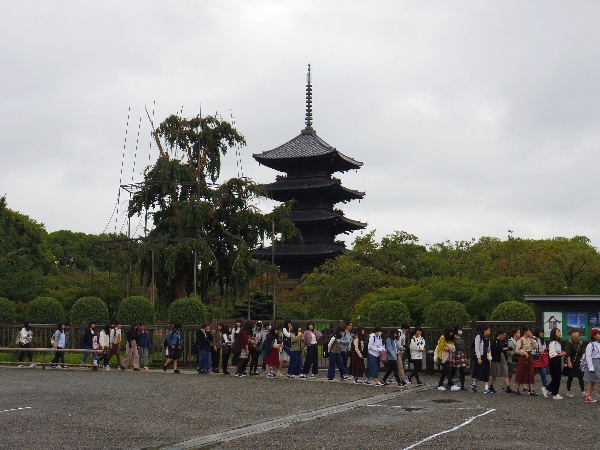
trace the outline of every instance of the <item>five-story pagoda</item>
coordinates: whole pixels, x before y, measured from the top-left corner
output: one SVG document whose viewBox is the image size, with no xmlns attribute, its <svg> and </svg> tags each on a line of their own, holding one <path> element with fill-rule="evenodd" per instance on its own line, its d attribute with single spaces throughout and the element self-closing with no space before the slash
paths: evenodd
<svg viewBox="0 0 600 450">
<path fill-rule="evenodd" d="M 290 279 L 299 279 L 303 274 L 308 273 L 327 259 L 337 257 L 346 251 L 344 243 L 334 239 L 339 234 L 362 229 L 366 227 L 365 223 L 346 218 L 341 210 L 333 208 L 335 204 L 363 198 L 364 193 L 343 187 L 340 180 L 332 176 L 335 172 L 345 172 L 352 169 L 359 169 L 363 164 L 343 154 L 317 136 L 316 132 L 312 127 L 312 85 L 309 63 L 306 90 L 306 126 L 299 135 L 288 142 L 272 150 L 252 155 L 259 163 L 286 174 L 285 176 L 277 176 L 275 182 L 264 186 L 270 198 L 282 202 L 293 200 L 293 204 L 289 218 L 295 224 L 300 234 L 275 245 L 274 257 L 275 262 Z M 272 248 L 255 249 L 254 256 L 263 260 L 271 260 Z"/>
</svg>

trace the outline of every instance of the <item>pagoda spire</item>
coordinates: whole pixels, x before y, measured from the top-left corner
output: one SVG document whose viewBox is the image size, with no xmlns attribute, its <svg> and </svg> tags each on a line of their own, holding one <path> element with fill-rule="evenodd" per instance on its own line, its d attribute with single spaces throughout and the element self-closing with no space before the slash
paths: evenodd
<svg viewBox="0 0 600 450">
<path fill-rule="evenodd" d="M 305 124 L 306 126 L 304 130 L 302 130 L 302 134 L 315 134 L 315 131 L 312 127 L 312 86 L 311 67 L 309 62 L 308 67 L 307 75 L 306 94 L 306 107 Z"/>
</svg>

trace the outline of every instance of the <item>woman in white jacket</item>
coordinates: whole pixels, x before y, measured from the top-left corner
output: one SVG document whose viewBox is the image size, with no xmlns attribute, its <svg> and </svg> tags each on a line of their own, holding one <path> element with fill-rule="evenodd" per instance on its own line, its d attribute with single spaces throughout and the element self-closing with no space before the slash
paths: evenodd
<svg viewBox="0 0 600 450">
<path fill-rule="evenodd" d="M 410 348 L 411 360 L 414 369 L 412 374 L 408 376 L 409 380 L 415 379 L 417 383 L 417 386 L 423 386 L 419 378 L 419 373 L 422 369 L 422 361 L 425 350 L 426 343 L 424 338 L 422 335 L 422 327 L 415 327 L 413 336 L 410 342 Z"/>
<path fill-rule="evenodd" d="M 369 335 L 368 348 L 368 357 L 367 370 L 364 384 L 370 385 L 372 378 L 376 386 L 383 386 L 385 383 L 378 381 L 379 361 L 379 355 L 381 351 L 385 351 L 385 347 L 382 340 L 381 335 L 382 331 L 381 327 L 375 327 L 374 332 Z"/>
<path fill-rule="evenodd" d="M 594 403 L 598 401 L 592 397 L 593 390 L 596 382 L 600 382 L 600 330 L 594 328 L 591 332 L 591 342 L 586 347 L 585 355 L 584 380 L 588 382 L 587 396 L 586 396 L 585 401 L 589 403 Z"/>
<path fill-rule="evenodd" d="M 111 328 L 110 324 L 106 324 L 104 328 L 99 335 L 99 344 L 100 348 L 103 352 L 100 358 L 104 359 L 103 360 L 103 365 L 106 370 L 110 369 L 109 363 L 109 359 L 110 341 Z"/>
</svg>

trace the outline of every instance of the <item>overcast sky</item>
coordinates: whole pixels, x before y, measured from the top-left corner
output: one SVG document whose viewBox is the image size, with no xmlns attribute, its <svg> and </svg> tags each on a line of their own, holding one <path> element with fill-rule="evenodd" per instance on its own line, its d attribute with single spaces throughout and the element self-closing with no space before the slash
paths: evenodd
<svg viewBox="0 0 600 450">
<path fill-rule="evenodd" d="M 0 195 L 6 194 L 9 207 L 45 225 L 49 232 L 63 229 L 98 234 L 104 231 L 124 231 L 124 192 L 116 212 L 119 184 L 142 180 L 142 170 L 158 157 L 144 109 L 146 104 L 158 123 L 170 114 L 182 111 L 184 116 L 217 112 L 231 120 L 248 141 L 241 155 L 242 174 L 259 182 L 272 182 L 278 172 L 258 165 L 250 155 L 277 147 L 296 136 L 304 126 L 306 66 L 312 63 L 314 127 L 320 137 L 343 153 L 365 164 L 360 170 L 338 175 L 346 187 L 367 192 L 364 200 L 339 205 L 349 218 L 368 222 L 367 232 L 376 229 L 378 238 L 399 229 L 416 234 L 424 244 L 492 236 L 505 239 L 509 229 L 522 238 L 587 235 L 597 247 L 600 243 L 598 199 L 600 152 L 600 3 L 593 1 L 567 2 L 543 1 L 450 2 L 414 1 L 195 1 L 160 2 L 146 1 L 60 1 L 4 2 L 0 16 Z M 237 176 L 235 151 L 224 159 L 223 177 Z"/>
</svg>

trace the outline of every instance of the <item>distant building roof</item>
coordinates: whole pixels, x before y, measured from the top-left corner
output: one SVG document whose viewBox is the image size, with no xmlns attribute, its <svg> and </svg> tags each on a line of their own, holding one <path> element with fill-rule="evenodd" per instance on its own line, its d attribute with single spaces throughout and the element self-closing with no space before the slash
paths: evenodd
<svg viewBox="0 0 600 450">
<path fill-rule="evenodd" d="M 320 256 L 331 257 L 340 255 L 346 252 L 346 248 L 341 245 L 334 245 L 325 243 L 305 244 L 294 244 L 282 243 L 275 245 L 275 258 L 305 256 Z M 267 247 L 253 250 L 253 254 L 260 259 L 269 259 L 272 253 L 271 247 Z"/>
<path fill-rule="evenodd" d="M 530 296 L 525 296 L 526 301 L 535 303 L 536 302 L 600 302 L 600 295 L 532 295 Z"/>
<path fill-rule="evenodd" d="M 364 163 L 355 160 L 343 154 L 315 134 L 317 133 L 308 133 L 304 132 L 291 140 L 276 148 L 259 154 L 253 154 L 253 156 L 258 162 L 276 170 L 285 171 L 284 169 L 295 160 L 303 160 L 326 156 L 331 156 L 335 171 L 345 171 L 360 168 Z"/>
</svg>

